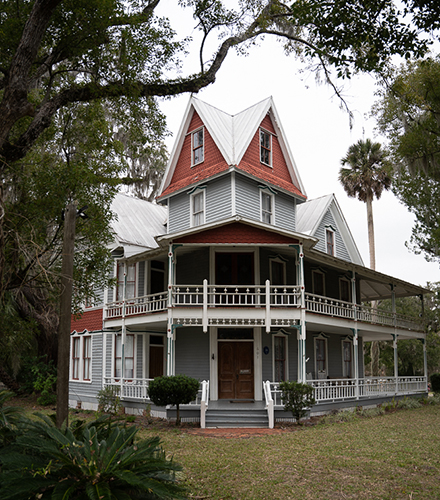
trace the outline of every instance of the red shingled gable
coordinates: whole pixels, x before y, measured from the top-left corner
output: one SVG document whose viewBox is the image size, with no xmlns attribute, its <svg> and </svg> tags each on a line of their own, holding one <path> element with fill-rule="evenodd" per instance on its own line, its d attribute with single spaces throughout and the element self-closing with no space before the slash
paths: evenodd
<svg viewBox="0 0 440 500">
<path fill-rule="evenodd" d="M 245 244 L 297 244 L 298 240 L 281 235 L 275 232 L 268 231 L 241 223 L 237 222 L 232 223 L 218 228 L 205 230 L 198 233 L 186 236 L 174 241 L 176 243 L 203 243 L 216 244 L 227 243 L 232 244 L 236 243 Z"/>
<path fill-rule="evenodd" d="M 212 138 L 207 128 L 204 129 L 204 161 L 196 166 L 191 167 L 191 158 L 192 152 L 191 137 L 191 133 L 201 127 L 204 123 L 195 111 L 187 131 L 182 148 L 179 155 L 170 184 L 168 186 L 160 196 L 159 199 L 169 194 L 184 188 L 228 169 L 228 165 L 219 149 Z"/>
<path fill-rule="evenodd" d="M 103 324 L 103 309 L 92 309 L 94 310 L 86 311 L 77 319 L 72 315 L 71 326 L 71 331 L 81 332 L 85 330 L 92 331 L 97 331 L 102 330 Z"/>
<path fill-rule="evenodd" d="M 291 176 L 277 137 L 270 117 L 267 115 L 261 123 L 260 127 L 275 135 L 272 136 L 272 168 L 261 163 L 260 158 L 259 128 L 257 129 L 253 138 L 238 167 L 240 169 L 264 181 L 293 193 L 306 199 L 306 196 L 293 184 Z"/>
</svg>

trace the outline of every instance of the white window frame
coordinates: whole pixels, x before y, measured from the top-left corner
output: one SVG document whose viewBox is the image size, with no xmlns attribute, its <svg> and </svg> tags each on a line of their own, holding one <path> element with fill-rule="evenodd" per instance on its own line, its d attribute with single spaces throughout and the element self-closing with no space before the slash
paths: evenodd
<svg viewBox="0 0 440 500">
<path fill-rule="evenodd" d="M 203 126 L 191 132 L 191 165 L 192 167 L 200 164 L 204 162 L 205 157 L 204 146 L 205 148 L 204 128 Z M 195 146 L 194 144 L 195 138 L 199 132 L 202 132 L 202 142 L 201 146 Z M 197 161 L 196 160 L 195 150 L 201 149 L 202 153 L 202 158 Z"/>
<path fill-rule="evenodd" d="M 116 334 L 113 341 L 112 371 L 112 379 L 118 380 L 122 379 L 131 381 L 136 378 L 136 362 L 137 334 L 126 333 L 126 337 L 133 337 L 133 356 L 128 356 L 133 358 L 133 376 L 126 376 L 126 374 L 122 374 L 122 334 Z M 117 351 L 117 340 L 119 337 L 121 340 L 121 356 L 116 357 Z M 116 372 L 117 368 L 116 359 L 121 359 L 121 375 L 117 375 Z M 125 351 L 124 355 L 125 361 L 128 357 Z M 127 369 L 126 365 L 125 367 L 126 371 Z"/>
<path fill-rule="evenodd" d="M 275 195 L 269 189 L 265 189 L 264 188 L 260 189 L 260 218 L 261 222 L 268 224 L 274 225 L 275 223 Z M 265 196 L 266 194 L 269 198 L 271 207 L 270 208 L 270 212 L 266 210 L 264 210 L 263 205 L 263 196 Z M 270 220 L 265 222 L 264 218 L 264 214 L 270 214 Z"/>
<path fill-rule="evenodd" d="M 289 380 L 289 371 L 288 340 L 288 336 L 280 332 L 272 336 L 272 380 L 275 382 L 281 382 L 276 380 L 275 357 L 275 338 L 283 338 L 285 343 L 285 363 L 284 372 L 285 380 Z"/>
<path fill-rule="evenodd" d="M 269 276 L 271 285 L 273 285 L 273 275 L 272 264 L 274 263 L 281 264 L 283 269 L 282 271 L 283 275 L 283 281 L 282 285 L 286 286 L 287 281 L 285 280 L 287 279 L 286 272 L 286 261 L 280 257 L 272 257 L 270 258 L 269 259 Z"/>
<path fill-rule="evenodd" d="M 321 333 L 314 338 L 314 356 L 315 378 L 317 379 L 326 379 L 328 376 L 328 338 Z M 317 350 L 317 341 L 324 341 L 325 366 L 325 370 L 318 371 L 318 362 L 316 354 Z"/>
<path fill-rule="evenodd" d="M 336 232 L 330 227 L 326 227 L 325 230 L 325 252 L 329 255 L 337 257 L 336 256 Z M 329 252 L 329 246 L 330 240 L 329 242 L 329 237 L 330 233 L 332 236 L 332 243 L 331 241 L 332 249 L 332 253 Z"/>
<path fill-rule="evenodd" d="M 92 335 L 86 330 L 80 334 L 76 332 L 71 336 L 70 351 L 70 381 L 74 382 L 91 383 L 92 381 L 92 365 L 93 361 L 92 350 Z M 87 338 L 90 342 L 90 350 L 88 359 L 89 361 L 89 378 L 84 378 L 85 362 L 85 344 Z M 78 351 L 79 357 L 74 358 L 74 347 L 77 342 L 79 353 Z M 74 360 L 78 359 L 77 364 L 74 363 Z"/>
<path fill-rule="evenodd" d="M 117 301 L 122 301 L 124 298 L 124 291 L 125 273 L 127 270 L 127 284 L 128 282 L 129 269 L 134 269 L 134 281 L 131 280 L 130 283 L 134 283 L 133 295 L 131 298 L 130 294 L 127 294 L 127 285 L 125 292 L 125 299 L 130 300 L 136 298 L 138 295 L 138 263 L 129 264 L 125 265 L 124 262 L 116 261 L 116 279 L 117 281 L 115 291 L 115 296 Z M 119 271 L 122 268 L 122 280 L 118 279 L 120 278 Z"/>
<path fill-rule="evenodd" d="M 346 337 L 341 340 L 342 368 L 343 377 L 346 378 L 353 378 L 354 358 L 353 340 L 350 337 Z M 345 364 L 344 353 L 345 355 L 344 344 L 346 343 L 350 344 L 350 356 L 351 354 L 350 369 L 351 373 L 347 375 L 347 369 Z"/>
<path fill-rule="evenodd" d="M 270 132 L 260 127 L 259 132 L 259 144 L 260 162 L 264 165 L 268 166 L 272 168 L 273 162 L 273 142 L 272 138 L 273 134 Z M 267 135 L 269 138 L 269 148 L 264 147 L 262 144 L 262 135 Z M 262 154 L 262 150 L 264 149 L 265 151 L 269 151 L 269 162 L 267 162 L 263 161 Z"/>
<path fill-rule="evenodd" d="M 206 219 L 206 189 L 196 189 L 190 196 L 190 211 L 191 227 L 196 227 L 204 224 Z M 195 214 L 194 209 L 194 205 L 195 205 L 194 201 L 196 197 L 202 195 L 203 205 L 203 209 Z M 202 215 L 201 222 L 197 223 L 195 221 L 195 216 L 200 214 Z"/>
<path fill-rule="evenodd" d="M 322 271 L 318 269 L 314 269 L 313 271 L 312 269 L 312 293 L 316 295 L 320 295 L 315 292 L 315 284 L 314 275 L 317 274 L 322 275 L 323 285 L 323 292 L 321 296 L 326 296 L 326 290 L 325 275 Z"/>
</svg>

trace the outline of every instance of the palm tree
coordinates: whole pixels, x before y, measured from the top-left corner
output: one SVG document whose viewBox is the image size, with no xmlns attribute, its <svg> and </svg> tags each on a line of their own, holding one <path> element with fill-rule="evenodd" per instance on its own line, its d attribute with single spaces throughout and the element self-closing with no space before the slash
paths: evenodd
<svg viewBox="0 0 440 500">
<path fill-rule="evenodd" d="M 374 232 L 372 202 L 374 198 L 380 198 L 384 189 L 386 190 L 390 189 L 392 180 L 392 167 L 387 152 L 383 150 L 381 144 L 367 139 L 365 141 L 361 139 L 356 143 L 350 146 L 345 157 L 341 159 L 341 164 L 344 166 L 348 164 L 349 168 L 341 168 L 339 174 L 339 180 L 344 188 L 348 196 L 356 198 L 366 203 L 367 207 L 368 236 L 369 242 L 370 268 L 375 270 L 375 255 Z"/>
<path fill-rule="evenodd" d="M 390 189 L 392 180 L 392 167 L 387 152 L 383 150 L 381 144 L 367 139 L 365 141 L 361 139 L 356 143 L 350 146 L 345 157 L 341 159 L 341 163 L 344 167 L 348 164 L 349 168 L 341 168 L 339 174 L 339 180 L 344 188 L 348 196 L 356 198 L 366 203 L 367 209 L 368 236 L 369 244 L 370 268 L 374 270 L 376 266 L 372 202 L 374 198 L 380 198 L 384 189 L 386 190 Z M 376 340 L 371 346 L 372 372 L 373 376 L 379 376 L 379 345 Z M 376 307 L 376 303 L 372 303 L 373 311 Z"/>
</svg>

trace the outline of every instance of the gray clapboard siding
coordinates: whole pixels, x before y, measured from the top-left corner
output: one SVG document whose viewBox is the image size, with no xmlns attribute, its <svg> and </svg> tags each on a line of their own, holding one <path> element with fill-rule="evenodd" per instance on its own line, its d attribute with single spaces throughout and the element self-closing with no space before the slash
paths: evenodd
<svg viewBox="0 0 440 500">
<path fill-rule="evenodd" d="M 172 233 L 178 231 L 186 229 L 190 227 L 190 196 L 186 193 L 182 193 L 170 198 L 168 204 L 169 209 L 168 218 L 168 233 Z"/>
<path fill-rule="evenodd" d="M 295 202 L 294 198 L 288 196 L 283 193 L 279 193 L 275 195 L 275 225 L 290 231 L 295 231 L 296 223 L 295 224 L 296 211 Z"/>
<path fill-rule="evenodd" d="M 106 341 L 106 350 L 105 371 L 105 376 L 107 377 L 111 377 L 113 376 L 112 369 L 112 361 L 114 346 L 114 335 L 112 334 L 108 334 L 107 333 L 105 343 Z"/>
<path fill-rule="evenodd" d="M 236 214 L 251 219 L 260 220 L 260 191 L 256 182 L 239 175 L 236 175 L 236 186 L 235 190 L 236 194 Z"/>
<path fill-rule="evenodd" d="M 138 297 L 141 297 L 145 295 L 145 275 L 146 265 L 145 261 L 142 261 L 138 262 Z"/>
<path fill-rule="evenodd" d="M 144 339 L 144 335 L 140 334 L 139 334 L 137 335 L 136 336 L 136 357 L 135 364 L 136 362 L 135 370 L 135 374 L 136 378 L 143 378 L 143 368 L 144 360 L 143 353 Z"/>
<path fill-rule="evenodd" d="M 208 223 L 223 219 L 231 216 L 232 212 L 231 193 L 231 180 L 229 175 L 215 180 L 215 181 L 209 183 L 206 190 L 206 215 L 205 222 Z"/>
<path fill-rule="evenodd" d="M 181 328 L 176 330 L 175 355 L 175 373 L 188 375 L 199 380 L 209 380 L 209 366 L 210 362 L 209 349 L 209 335 L 203 332 L 200 327 L 190 327 L 186 328 Z"/>
<path fill-rule="evenodd" d="M 269 380 L 273 382 L 273 355 L 274 357 L 273 348 L 272 335 L 263 334 L 262 339 L 262 375 L 263 381 Z M 283 330 L 287 330 L 292 334 L 285 338 L 287 339 L 287 349 L 288 367 L 287 380 L 296 381 L 298 376 L 297 368 L 298 358 L 297 341 L 296 330 L 288 329 L 287 328 Z M 266 346 L 269 350 L 268 354 L 264 354 L 264 349 Z"/>
<path fill-rule="evenodd" d="M 338 227 L 335 222 L 329 209 L 324 216 L 315 234 L 316 237 L 319 238 L 319 242 L 316 244 L 315 248 L 323 252 L 326 252 L 326 226 L 331 226 L 335 231 L 335 247 L 336 257 L 346 260 L 351 262 L 350 256 L 348 252 Z"/>
</svg>

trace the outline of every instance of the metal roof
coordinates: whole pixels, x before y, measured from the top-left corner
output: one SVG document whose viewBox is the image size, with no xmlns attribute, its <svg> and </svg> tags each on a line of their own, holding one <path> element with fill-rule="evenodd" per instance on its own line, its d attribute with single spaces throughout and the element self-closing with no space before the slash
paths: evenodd
<svg viewBox="0 0 440 500">
<path fill-rule="evenodd" d="M 117 246 L 123 246 L 126 250 L 125 255 L 126 257 L 135 253 L 158 247 L 155 237 L 166 232 L 165 224 L 167 219 L 167 208 L 150 202 L 119 193 L 114 199 L 111 208 L 116 215 L 116 219 L 112 223 L 112 228 L 115 234 L 115 242 Z"/>
</svg>

